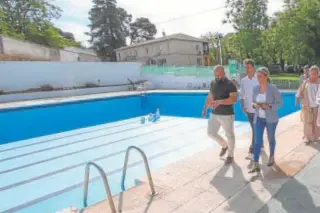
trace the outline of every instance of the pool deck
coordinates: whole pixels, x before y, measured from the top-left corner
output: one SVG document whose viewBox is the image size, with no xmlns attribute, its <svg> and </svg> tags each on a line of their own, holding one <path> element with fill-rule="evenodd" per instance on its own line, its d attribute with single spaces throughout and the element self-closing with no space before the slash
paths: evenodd
<svg viewBox="0 0 320 213">
<path fill-rule="evenodd" d="M 164 93 L 162 92 L 171 93 L 199 93 L 208 92 L 208 90 L 150 90 L 148 91 L 131 91 L 117 92 L 103 93 L 87 95 L 81 95 L 65 97 L 60 97 L 43 99 L 39 99 L 20 101 L 12 102 L 0 103 L 0 109 L 8 109 L 13 108 L 24 107 L 40 105 L 53 104 L 66 103 L 76 101 L 81 101 L 93 99 L 100 99 L 112 97 L 118 97 L 130 95 L 138 95 L 142 93 Z M 295 90 L 283 90 L 280 92 L 295 92 Z"/>
<path fill-rule="evenodd" d="M 117 209 L 122 209 L 118 212 L 131 213 L 222 213 L 228 212 L 241 213 L 254 213 L 258 212 L 265 213 L 271 212 L 310 213 L 320 212 L 320 183 L 318 179 L 320 171 L 320 144 L 305 145 L 302 140 L 302 126 L 300 122 L 299 111 L 281 119 L 277 130 L 276 167 L 270 168 L 263 165 L 260 177 L 248 174 L 249 161 L 245 160 L 248 148 L 236 148 L 235 163 L 230 166 L 223 166 L 223 160 L 218 157 L 219 150 L 214 148 L 197 154 L 156 171 L 152 175 L 157 195 L 150 198 L 150 189 L 146 178 L 142 178 L 142 184 L 113 198 Z M 84 210 L 83 213 L 104 213 L 111 212 L 107 201 L 103 201 Z M 261 158 L 264 165 L 267 161 L 268 144 Z M 246 133 L 236 140 L 248 140 L 250 134 Z"/>
</svg>

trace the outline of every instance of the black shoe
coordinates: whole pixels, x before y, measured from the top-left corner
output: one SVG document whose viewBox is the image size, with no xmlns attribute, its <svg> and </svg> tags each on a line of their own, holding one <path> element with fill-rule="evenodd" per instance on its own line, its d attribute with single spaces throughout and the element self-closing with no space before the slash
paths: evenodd
<svg viewBox="0 0 320 213">
<path fill-rule="evenodd" d="M 273 166 L 275 162 L 274 160 L 275 159 L 270 157 L 268 162 L 267 165 L 269 167 Z"/>
<path fill-rule="evenodd" d="M 305 145 L 309 145 L 313 142 L 309 140 L 305 142 Z"/>
<path fill-rule="evenodd" d="M 227 157 L 225 161 L 225 165 L 229 165 L 229 164 L 233 163 L 234 159 L 233 157 Z"/>
<path fill-rule="evenodd" d="M 260 168 L 259 163 L 255 162 L 253 165 L 253 168 L 251 170 L 250 169 L 248 173 L 256 173 L 254 172 L 260 173 Z"/>
<path fill-rule="evenodd" d="M 222 157 L 225 155 L 228 149 L 228 147 L 224 148 L 222 148 L 220 153 L 219 156 Z"/>
</svg>

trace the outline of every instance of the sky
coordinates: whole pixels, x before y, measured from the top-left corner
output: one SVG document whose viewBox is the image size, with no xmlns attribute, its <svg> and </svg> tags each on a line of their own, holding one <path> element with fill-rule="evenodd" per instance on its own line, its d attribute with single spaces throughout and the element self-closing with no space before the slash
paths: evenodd
<svg viewBox="0 0 320 213">
<path fill-rule="evenodd" d="M 178 0 L 118 0 L 117 2 L 119 7 L 123 7 L 128 13 L 132 14 L 133 19 L 140 17 L 147 17 L 150 21 L 156 25 L 158 32 L 156 37 L 162 36 L 162 30 L 168 35 L 176 33 L 184 33 L 193 36 L 198 37 L 210 31 L 215 32 L 227 33 L 233 31 L 232 26 L 221 23 L 225 16 L 225 0 L 198 0 L 194 1 Z M 89 45 L 87 41 L 89 38 L 84 33 L 90 30 L 86 27 L 89 23 L 88 17 L 88 13 L 92 5 L 92 0 L 55 0 L 54 4 L 58 6 L 63 10 L 62 17 L 58 20 L 54 21 L 55 25 L 65 31 L 73 33 L 76 39 L 86 46 Z M 274 12 L 282 10 L 282 0 L 269 0 L 268 11 L 268 15 L 272 15 Z"/>
</svg>

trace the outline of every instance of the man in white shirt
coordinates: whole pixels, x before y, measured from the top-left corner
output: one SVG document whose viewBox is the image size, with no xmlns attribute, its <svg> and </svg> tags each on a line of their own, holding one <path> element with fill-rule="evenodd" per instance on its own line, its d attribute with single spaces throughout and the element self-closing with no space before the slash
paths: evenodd
<svg viewBox="0 0 320 213">
<path fill-rule="evenodd" d="M 252 106 L 252 95 L 253 89 L 258 83 L 255 73 L 255 67 L 254 60 L 250 59 L 246 59 L 244 62 L 244 66 L 246 70 L 247 76 L 242 79 L 241 78 L 240 89 L 240 101 L 243 112 L 247 115 L 251 127 L 252 133 L 252 137 L 251 144 L 249 150 L 249 154 L 247 158 L 246 156 L 246 159 L 251 160 L 253 159 L 254 137 L 253 124 L 253 120 L 255 111 Z"/>
</svg>

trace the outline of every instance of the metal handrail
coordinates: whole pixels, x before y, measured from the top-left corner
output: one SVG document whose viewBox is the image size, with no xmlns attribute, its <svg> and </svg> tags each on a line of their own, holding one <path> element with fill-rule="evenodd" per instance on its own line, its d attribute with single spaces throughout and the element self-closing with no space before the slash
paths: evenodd
<svg viewBox="0 0 320 213">
<path fill-rule="evenodd" d="M 128 163 L 130 151 L 133 149 L 137 150 L 141 155 L 143 159 L 145 166 L 146 172 L 148 177 L 149 185 L 153 196 L 154 195 L 156 194 L 153 181 L 152 178 L 149 166 L 147 158 L 144 152 L 139 148 L 135 146 L 129 146 L 127 149 L 125 157 L 125 160 L 123 169 L 122 180 L 121 184 L 122 190 L 125 190 L 125 186 L 124 185 L 126 174 Z"/>
<path fill-rule="evenodd" d="M 108 200 L 111 210 L 112 213 L 116 213 L 116 209 L 114 204 L 110 188 L 107 177 L 103 169 L 95 163 L 91 162 L 88 162 L 86 165 L 85 169 L 85 173 L 84 190 L 84 197 L 83 201 L 84 207 L 87 207 L 88 188 L 89 184 L 90 168 L 90 166 L 94 166 L 98 171 L 103 181 L 107 196 Z"/>
</svg>

